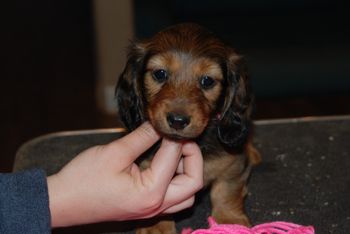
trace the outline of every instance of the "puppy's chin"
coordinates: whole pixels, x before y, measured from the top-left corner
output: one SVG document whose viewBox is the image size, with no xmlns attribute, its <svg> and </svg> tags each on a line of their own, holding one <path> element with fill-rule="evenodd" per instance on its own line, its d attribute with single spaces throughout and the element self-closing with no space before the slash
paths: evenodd
<svg viewBox="0 0 350 234">
<path fill-rule="evenodd" d="M 163 136 L 171 140 L 178 141 L 185 141 L 192 140 L 198 137 L 199 134 L 187 134 L 180 131 L 165 131 L 161 129 L 155 128 L 158 133 Z"/>
<path fill-rule="evenodd" d="M 161 133 L 160 131 L 160 134 L 169 139 L 174 141 L 178 141 L 180 142 L 185 141 L 192 140 L 196 137 L 191 137 L 183 136 L 176 134 L 171 134 Z"/>
<path fill-rule="evenodd" d="M 186 130 L 176 130 L 169 128 L 164 128 L 163 126 L 155 124 L 152 124 L 155 129 L 160 135 L 175 141 L 184 141 L 193 140 L 199 136 L 202 132 L 202 130 L 200 131 L 193 131 L 185 129 Z"/>
</svg>

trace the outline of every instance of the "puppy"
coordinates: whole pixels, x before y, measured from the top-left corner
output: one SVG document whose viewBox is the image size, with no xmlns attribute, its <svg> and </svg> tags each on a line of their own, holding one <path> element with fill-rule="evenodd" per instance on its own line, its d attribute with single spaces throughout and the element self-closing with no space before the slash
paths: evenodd
<svg viewBox="0 0 350 234">
<path fill-rule="evenodd" d="M 253 97 L 248 82 L 243 60 L 233 49 L 224 43 L 208 30 L 196 24 L 180 24 L 168 28 L 158 33 L 148 40 L 131 44 L 129 51 L 127 63 L 119 79 L 116 90 L 120 118 L 130 132 L 145 121 L 149 121 L 162 136 L 177 140 L 195 140 L 200 147 L 204 158 L 204 180 L 206 185 L 210 187 L 210 193 L 212 205 L 212 215 L 218 223 L 232 223 L 249 225 L 249 221 L 244 212 L 243 201 L 247 192 L 246 183 L 252 166 L 260 161 L 260 155 L 252 145 L 251 130 L 251 116 Z M 174 222 L 164 221 L 150 227 L 139 229 L 137 233 L 176 233 Z M 145 160 L 141 165 L 148 165 Z"/>
</svg>

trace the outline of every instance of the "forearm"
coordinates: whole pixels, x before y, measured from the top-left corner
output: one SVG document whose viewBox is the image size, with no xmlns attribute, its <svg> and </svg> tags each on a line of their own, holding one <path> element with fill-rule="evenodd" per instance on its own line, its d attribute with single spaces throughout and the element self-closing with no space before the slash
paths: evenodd
<svg viewBox="0 0 350 234">
<path fill-rule="evenodd" d="M 50 213 L 49 209 L 46 176 L 42 170 L 30 170 L 30 171 L 8 174 L 0 174 L 0 233 L 51 233 L 50 222 Z"/>
</svg>

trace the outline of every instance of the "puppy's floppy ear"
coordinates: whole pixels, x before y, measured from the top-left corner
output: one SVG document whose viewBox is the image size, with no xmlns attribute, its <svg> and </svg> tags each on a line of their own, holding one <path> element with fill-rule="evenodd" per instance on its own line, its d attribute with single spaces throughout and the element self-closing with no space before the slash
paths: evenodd
<svg viewBox="0 0 350 234">
<path fill-rule="evenodd" d="M 226 89 L 224 105 L 220 113 L 219 121 L 217 127 L 219 141 L 230 148 L 240 148 L 247 140 L 251 123 L 250 116 L 251 118 L 251 109 L 253 98 L 248 81 L 246 72 L 245 63 L 242 58 L 233 51 L 232 52 L 227 63 Z"/>
<path fill-rule="evenodd" d="M 118 83 L 116 87 L 115 93 L 117 101 L 119 114 L 122 121 L 126 128 L 132 130 L 136 128 L 144 121 L 143 108 L 142 79 L 143 61 L 146 53 L 143 44 L 139 43 L 131 43 L 128 54 L 128 59 L 125 67 L 123 71 L 119 77 Z"/>
</svg>

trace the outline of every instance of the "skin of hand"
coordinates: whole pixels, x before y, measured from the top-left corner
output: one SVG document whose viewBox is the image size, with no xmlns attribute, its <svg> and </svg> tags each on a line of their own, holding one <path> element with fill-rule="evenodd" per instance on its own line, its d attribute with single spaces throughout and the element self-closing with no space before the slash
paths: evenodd
<svg viewBox="0 0 350 234">
<path fill-rule="evenodd" d="M 47 178 L 49 198 L 49 206 L 51 214 L 51 227 L 59 227 L 108 221 L 117 221 L 146 218 L 162 213 L 172 213 L 192 206 L 194 202 L 194 193 L 203 187 L 203 160 L 199 147 L 193 142 L 180 143 L 168 140 L 164 138 L 148 169 L 141 171 L 134 161 L 161 138 L 149 123 L 144 123 L 138 128 L 124 137 L 105 145 L 95 146 L 84 151 L 78 155 L 59 172 Z M 179 166 L 181 159 L 181 169 Z M 180 174 L 175 174 L 176 170 Z"/>
</svg>

